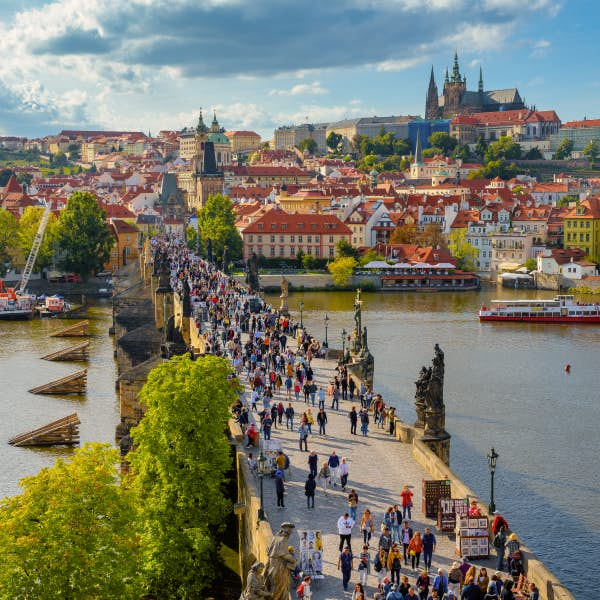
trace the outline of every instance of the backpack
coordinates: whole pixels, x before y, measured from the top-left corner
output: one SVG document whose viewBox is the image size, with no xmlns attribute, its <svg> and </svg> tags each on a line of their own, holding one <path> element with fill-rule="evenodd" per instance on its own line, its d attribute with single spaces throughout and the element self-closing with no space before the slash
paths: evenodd
<svg viewBox="0 0 600 600">
<path fill-rule="evenodd" d="M 377 555 L 374 562 L 374 567 L 375 571 L 379 573 L 382 570 L 383 566 L 381 562 L 379 554 L 377 554 Z"/>
<path fill-rule="evenodd" d="M 290 466 L 290 460 L 288 455 L 286 454 L 285 453 L 284 458 L 285 456 L 284 469 L 288 469 Z"/>
<path fill-rule="evenodd" d="M 399 558 L 400 557 L 395 556 L 393 559 L 392 564 L 392 569 L 399 570 L 400 570 L 401 566 L 401 562 Z"/>
<path fill-rule="evenodd" d="M 501 548 L 504 546 L 504 542 L 503 537 L 501 533 L 498 533 L 494 536 L 493 541 L 493 546 L 497 548 Z"/>
<path fill-rule="evenodd" d="M 300 599 L 304 598 L 304 583 L 300 583 L 296 589 L 297 597 Z"/>
</svg>

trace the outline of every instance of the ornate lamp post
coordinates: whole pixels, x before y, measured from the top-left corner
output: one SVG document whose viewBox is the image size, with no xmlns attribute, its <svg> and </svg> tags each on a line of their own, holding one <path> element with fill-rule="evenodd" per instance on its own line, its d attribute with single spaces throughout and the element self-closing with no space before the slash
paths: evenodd
<svg viewBox="0 0 600 600">
<path fill-rule="evenodd" d="M 330 319 L 329 318 L 327 314 L 326 314 L 324 319 L 325 325 L 325 346 L 328 347 L 328 323 Z"/>
<path fill-rule="evenodd" d="M 268 471 L 267 462 L 267 458 L 264 453 L 262 449 L 261 450 L 259 457 L 257 460 L 258 472 L 260 483 L 260 507 L 258 511 L 258 521 L 267 521 L 266 517 L 264 507 L 263 482 L 264 476 Z"/>
<path fill-rule="evenodd" d="M 489 507 L 489 513 L 492 514 L 496 509 L 494 501 L 494 476 L 497 460 L 499 456 L 492 447 L 490 451 L 487 455 L 488 462 L 490 470 L 491 482 L 491 491 Z"/>
<path fill-rule="evenodd" d="M 303 324 L 303 313 L 304 303 L 301 299 L 300 304 L 300 313 L 301 319 L 300 328 L 303 329 L 304 329 Z"/>
<path fill-rule="evenodd" d="M 346 332 L 345 328 L 344 328 L 341 333 L 342 339 L 342 364 L 345 364 L 345 345 L 347 332 Z"/>
</svg>

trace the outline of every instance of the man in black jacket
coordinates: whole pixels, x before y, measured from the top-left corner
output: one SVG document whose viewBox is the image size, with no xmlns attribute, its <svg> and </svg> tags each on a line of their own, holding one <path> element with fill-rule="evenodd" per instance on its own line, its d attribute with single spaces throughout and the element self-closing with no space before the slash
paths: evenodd
<svg viewBox="0 0 600 600">
<path fill-rule="evenodd" d="M 317 415 L 317 422 L 319 426 L 319 434 L 325 435 L 326 433 L 325 429 L 326 427 L 327 420 L 327 416 L 324 410 L 325 409 L 320 409 Z"/>
<path fill-rule="evenodd" d="M 314 475 L 310 473 L 305 483 L 305 494 L 307 498 L 307 509 L 314 508 L 314 501 L 315 495 L 316 483 Z"/>
<path fill-rule="evenodd" d="M 349 417 L 351 425 L 350 429 L 350 433 L 356 435 L 356 432 L 358 416 L 355 408 L 354 405 L 349 413 Z"/>
</svg>

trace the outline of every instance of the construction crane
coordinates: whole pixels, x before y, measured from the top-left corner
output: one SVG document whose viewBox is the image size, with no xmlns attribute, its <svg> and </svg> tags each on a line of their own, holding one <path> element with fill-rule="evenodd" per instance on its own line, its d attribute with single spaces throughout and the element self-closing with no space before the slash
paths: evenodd
<svg viewBox="0 0 600 600">
<path fill-rule="evenodd" d="M 37 232 L 34 238 L 32 246 L 21 278 L 17 290 L 18 295 L 24 293 L 28 283 L 36 261 L 38 253 L 42 243 L 46 227 L 50 218 L 51 208 L 51 203 L 49 200 L 46 205 L 39 224 Z"/>
</svg>

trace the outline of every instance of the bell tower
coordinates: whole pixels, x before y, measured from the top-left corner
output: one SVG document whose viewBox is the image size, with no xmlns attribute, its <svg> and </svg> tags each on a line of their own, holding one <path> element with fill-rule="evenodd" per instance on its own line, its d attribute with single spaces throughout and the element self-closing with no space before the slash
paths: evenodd
<svg viewBox="0 0 600 600">
<path fill-rule="evenodd" d="M 434 76 L 433 65 L 431 71 L 429 85 L 427 94 L 426 98 L 425 115 L 425 119 L 437 119 L 439 116 L 439 110 L 438 91 Z"/>
<path fill-rule="evenodd" d="M 446 79 L 444 85 L 444 117 L 451 118 L 458 113 L 461 101 L 466 91 L 466 76 L 462 77 L 460 72 L 457 52 L 455 51 L 453 68 L 451 78 L 446 73 Z"/>
</svg>

